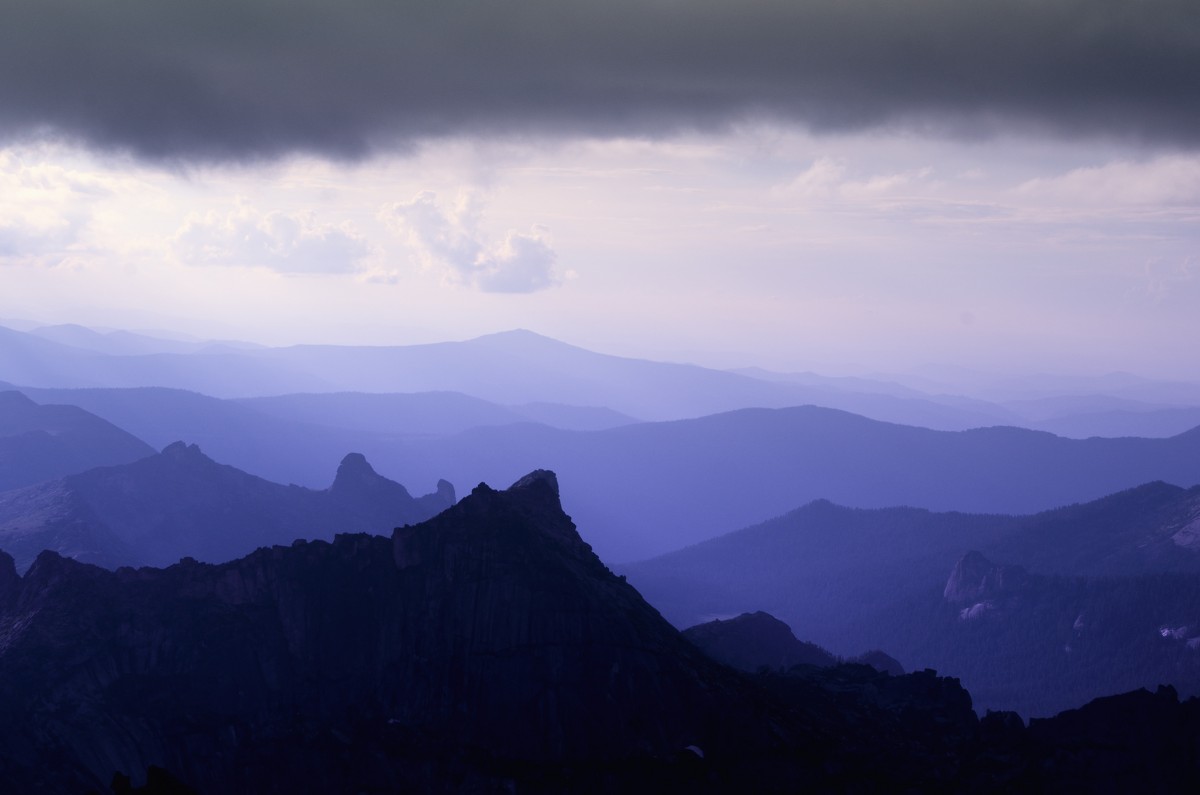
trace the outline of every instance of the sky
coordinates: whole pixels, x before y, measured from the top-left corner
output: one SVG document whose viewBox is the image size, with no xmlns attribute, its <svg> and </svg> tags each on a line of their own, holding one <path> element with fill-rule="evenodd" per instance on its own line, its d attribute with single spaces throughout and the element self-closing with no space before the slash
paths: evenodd
<svg viewBox="0 0 1200 795">
<path fill-rule="evenodd" d="M 845 375 L 941 363 L 1007 372 L 1131 373 L 1200 379 L 1200 7 L 1192 0 L 673 0 L 326 1 L 304 0 L 8 0 L 0 32 L 0 319 L 155 330 L 268 343 L 404 344 L 455 339 L 520 327 L 608 353 Z"/>
</svg>

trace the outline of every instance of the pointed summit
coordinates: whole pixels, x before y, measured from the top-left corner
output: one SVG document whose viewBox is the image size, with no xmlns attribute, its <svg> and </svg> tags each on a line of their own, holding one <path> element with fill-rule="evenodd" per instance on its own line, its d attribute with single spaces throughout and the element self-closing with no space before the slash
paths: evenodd
<svg viewBox="0 0 1200 795">
<path fill-rule="evenodd" d="M 540 488 L 539 484 L 549 488 L 557 499 L 559 495 L 559 488 L 556 474 L 552 470 L 538 469 L 524 476 L 507 489 L 512 492 Z"/>
<path fill-rule="evenodd" d="M 376 472 L 362 453 L 349 453 L 344 457 L 339 465 L 331 490 L 337 492 L 369 486 L 386 480 Z"/>
<path fill-rule="evenodd" d="M 188 444 L 183 441 L 176 441 L 163 448 L 161 455 L 170 460 L 180 462 L 187 461 L 208 460 L 197 444 Z"/>
</svg>

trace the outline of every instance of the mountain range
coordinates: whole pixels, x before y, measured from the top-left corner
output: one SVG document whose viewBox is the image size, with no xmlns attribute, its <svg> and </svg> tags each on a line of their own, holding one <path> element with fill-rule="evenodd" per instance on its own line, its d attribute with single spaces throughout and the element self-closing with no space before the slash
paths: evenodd
<svg viewBox="0 0 1200 795">
<path fill-rule="evenodd" d="M 1200 482 L 1200 430 L 1165 439 L 1065 439 L 1042 432 L 1002 427 L 950 432 L 896 425 L 814 406 L 779 409 L 747 409 L 690 420 L 627 424 L 600 430 L 570 430 L 532 422 L 486 424 L 459 431 L 462 426 L 511 411 L 457 395 L 297 395 L 239 401 L 221 400 L 183 391 L 146 388 L 126 390 L 27 390 L 37 400 L 74 402 L 160 447 L 182 438 L 197 444 L 219 460 L 270 480 L 319 488 L 328 482 L 328 463 L 353 449 L 363 453 L 385 476 L 403 483 L 434 483 L 442 477 L 455 483 L 506 482 L 542 465 L 563 473 L 568 486 L 566 500 L 605 559 L 625 562 L 664 553 L 783 513 L 808 500 L 822 498 L 857 507 L 918 506 L 936 510 L 1027 513 L 1091 499 L 1158 479 L 1183 486 Z"/>
<path fill-rule="evenodd" d="M 1115 690 L 1170 682 L 1190 693 L 1200 692 L 1200 656 L 1185 643 L 1200 632 L 1200 615 L 1193 615 L 1200 584 L 1200 552 L 1194 539 L 1200 518 L 1200 487 L 1186 489 L 1155 482 L 1089 503 L 1026 516 L 973 515 L 906 508 L 855 510 L 819 500 L 776 519 L 651 560 L 618 567 L 677 627 L 763 609 L 780 618 L 806 639 L 845 655 L 869 647 L 881 647 L 909 668 L 932 667 L 963 679 L 981 706 L 1043 716 Z M 1004 563 L 1029 574 L 1016 580 L 1009 576 L 1003 608 L 991 613 L 984 595 L 964 605 L 946 585 L 961 569 L 968 550 L 1002 563 L 984 565 L 985 574 Z M 1163 643 L 1163 627 L 1178 633 L 1185 642 Z"/>
<path fill-rule="evenodd" d="M 1011 424 L 1071 436 L 1174 435 L 1200 424 L 1200 385 L 1143 380 L 1121 375 L 1068 379 L 1033 378 L 1005 380 L 958 372 L 960 387 L 949 381 L 908 379 L 921 388 L 899 383 L 904 376 L 868 378 L 827 377 L 808 373 L 776 373 L 754 368 L 726 371 L 685 364 L 649 361 L 598 353 L 520 329 L 457 342 L 402 346 L 298 346 L 271 348 L 243 343 L 182 341 L 125 332 L 98 332 L 78 326 L 54 326 L 22 332 L 0 327 L 0 380 L 26 388 L 171 387 L 218 397 L 263 397 L 289 394 L 342 392 L 391 393 L 453 392 L 509 407 L 539 422 L 549 418 L 579 423 L 580 417 L 548 414 L 538 404 L 567 406 L 606 425 L 619 417 L 652 421 L 690 418 L 743 408 L 812 405 L 836 408 L 883 421 L 947 430 Z M 974 390 L 994 397 L 968 395 Z"/>
<path fill-rule="evenodd" d="M 18 571 L 24 571 L 44 549 L 111 568 L 120 566 L 167 565 L 188 557 L 214 563 L 237 558 L 259 547 L 302 539 L 328 539 L 338 532 L 381 532 L 429 518 L 455 503 L 454 489 L 447 481 L 440 481 L 436 492 L 414 499 L 403 486 L 378 475 L 360 453 L 344 456 L 330 488 L 320 491 L 270 482 L 207 458 L 196 446 L 177 442 L 158 453 L 124 465 L 98 468 L 17 490 L 0 493 L 0 547 L 14 557 Z"/>
</svg>

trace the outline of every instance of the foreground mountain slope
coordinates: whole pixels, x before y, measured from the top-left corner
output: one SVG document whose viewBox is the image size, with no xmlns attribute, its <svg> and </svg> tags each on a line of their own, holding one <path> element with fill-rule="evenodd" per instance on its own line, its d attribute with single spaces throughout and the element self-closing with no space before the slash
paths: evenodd
<svg viewBox="0 0 1200 795">
<path fill-rule="evenodd" d="M 670 760 L 691 744 L 704 748 L 730 768 L 753 772 L 756 760 L 769 762 L 781 785 L 822 768 L 805 754 L 775 760 L 779 741 L 818 737 L 816 727 L 785 729 L 756 719 L 753 689 L 705 658 L 594 557 L 559 507 L 553 475 L 538 472 L 501 493 L 482 485 L 458 505 L 426 524 L 397 530 L 393 539 L 363 536 L 260 550 L 246 559 L 215 567 L 188 561 L 164 570 L 106 572 L 46 553 L 18 580 L 8 560 L 0 570 L 0 613 L 6 641 L 0 649 L 0 695 L 7 718 L 0 730 L 0 768 L 13 785 L 34 783 L 61 791 L 106 784 L 114 770 L 137 774 L 159 764 L 205 792 L 388 791 L 415 786 L 427 791 L 525 778 L 534 790 L 590 781 L 596 768 L 620 779 L 630 764 L 670 769 Z"/>
<path fill-rule="evenodd" d="M 359 453 L 345 456 L 330 489 L 322 491 L 276 484 L 212 461 L 195 446 L 176 442 L 158 454 L 124 466 L 99 468 L 20 491 L 0 493 L 0 547 L 12 554 L 23 571 L 45 547 L 69 556 L 79 547 L 90 551 L 82 559 L 104 565 L 166 565 L 186 556 L 213 562 L 232 559 L 261 546 L 290 541 L 295 538 L 330 538 L 337 531 L 381 531 L 428 518 L 454 504 L 454 489 L 443 480 L 435 493 L 414 499 L 403 486 L 379 476 Z"/>
<path fill-rule="evenodd" d="M 979 721 L 963 688 L 930 672 L 894 677 L 858 665 L 747 677 L 709 661 L 593 555 L 561 510 L 553 474 L 536 471 L 502 493 L 483 485 L 431 522 L 395 530 L 392 539 L 359 535 L 271 548 L 220 566 L 186 561 L 166 569 L 104 571 L 45 552 L 23 578 L 0 557 L 0 780 L 15 791 L 79 792 L 142 782 L 153 767 L 157 782 L 177 781 L 205 793 L 380 792 L 607 792 L 984 791 L 1062 791 L 1062 787 L 1141 783 L 1183 790 L 1200 783 L 1189 751 L 1200 737 L 1200 708 L 1167 692 L 1127 694 L 1027 729 L 1003 715 Z"/>
<path fill-rule="evenodd" d="M 77 407 L 68 405 L 39 405 L 17 391 L 0 391 L 0 491 L 11 489 L 70 474 L 99 466 L 126 463 L 153 454 L 154 450 L 141 440 L 110 423 Z"/>
</svg>

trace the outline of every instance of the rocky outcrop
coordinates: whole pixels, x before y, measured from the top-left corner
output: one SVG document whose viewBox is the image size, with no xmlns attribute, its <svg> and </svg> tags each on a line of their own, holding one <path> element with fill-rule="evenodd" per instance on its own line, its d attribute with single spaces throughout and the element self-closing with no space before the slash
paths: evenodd
<svg viewBox="0 0 1200 795">
<path fill-rule="evenodd" d="M 14 492 L 0 493 L 0 547 L 16 557 L 18 569 L 24 571 L 42 549 L 111 568 L 123 565 L 169 565 L 186 556 L 212 562 L 234 559 L 260 546 L 290 542 L 294 538 L 331 539 L 336 532 L 389 532 L 393 527 L 425 520 L 455 503 L 453 486 L 442 480 L 436 493 L 414 499 L 402 485 L 377 474 L 359 453 L 345 456 L 330 490 L 318 491 L 273 483 L 209 459 L 196 445 L 175 442 L 156 455 L 122 466 L 101 468 Z"/>
<path fill-rule="evenodd" d="M 1020 566 L 994 564 L 978 552 L 972 551 L 965 554 L 954 567 L 943 592 L 944 598 L 951 603 L 960 604 L 968 604 L 984 602 L 1009 596 L 1029 579 L 1027 572 Z"/>
</svg>

